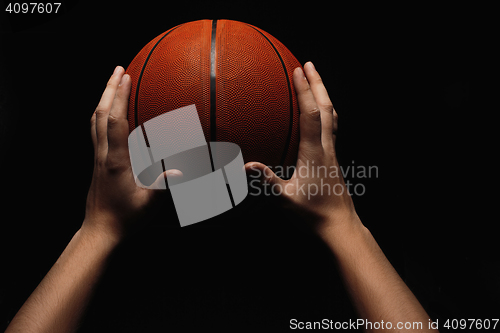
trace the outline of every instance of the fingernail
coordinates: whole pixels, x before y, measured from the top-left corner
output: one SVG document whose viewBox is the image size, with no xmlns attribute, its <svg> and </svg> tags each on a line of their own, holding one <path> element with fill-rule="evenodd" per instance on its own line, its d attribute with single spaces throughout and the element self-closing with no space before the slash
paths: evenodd
<svg viewBox="0 0 500 333">
<path fill-rule="evenodd" d="M 116 66 L 115 71 L 114 69 L 113 75 L 117 74 L 119 72 L 120 68 L 120 66 Z"/>
<path fill-rule="evenodd" d="M 310 61 L 305 65 L 309 65 L 309 66 L 312 70 L 316 70 L 314 64 Z"/>
<path fill-rule="evenodd" d="M 305 76 L 303 71 L 301 67 L 297 67 L 295 70 L 301 77 L 301 78 L 305 79 Z"/>
<path fill-rule="evenodd" d="M 183 175 L 183 173 L 179 170 L 176 169 L 166 170 L 167 177 L 182 177 Z"/>
<path fill-rule="evenodd" d="M 127 74 L 126 74 L 122 76 L 119 86 L 120 86 L 124 83 L 129 79 L 129 75 Z"/>
</svg>

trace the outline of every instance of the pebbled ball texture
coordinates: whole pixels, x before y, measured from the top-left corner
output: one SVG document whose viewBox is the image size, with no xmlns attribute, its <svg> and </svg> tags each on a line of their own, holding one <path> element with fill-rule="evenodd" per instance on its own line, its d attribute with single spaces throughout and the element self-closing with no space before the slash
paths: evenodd
<svg viewBox="0 0 500 333">
<path fill-rule="evenodd" d="M 245 162 L 258 161 L 273 167 L 295 165 L 299 139 L 299 112 L 292 77 L 293 70 L 301 65 L 288 49 L 275 38 L 263 30 L 245 23 L 228 20 L 200 20 L 179 25 L 159 35 L 145 46 L 133 60 L 127 69 L 132 81 L 128 118 L 130 131 L 158 115 L 187 105 L 196 104 L 206 141 L 223 141 L 236 143 L 240 146 Z"/>
</svg>

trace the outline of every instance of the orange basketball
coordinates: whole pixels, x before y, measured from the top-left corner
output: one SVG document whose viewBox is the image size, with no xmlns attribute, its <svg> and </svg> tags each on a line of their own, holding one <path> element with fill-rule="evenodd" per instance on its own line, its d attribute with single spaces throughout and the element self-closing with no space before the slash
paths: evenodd
<svg viewBox="0 0 500 333">
<path fill-rule="evenodd" d="M 169 111 L 192 104 L 196 106 L 207 142 L 214 141 L 235 142 L 241 149 L 245 162 L 258 161 L 273 167 L 295 165 L 299 138 L 299 112 L 292 77 L 293 70 L 301 65 L 284 45 L 265 31 L 245 23 L 228 20 L 200 20 L 179 25 L 159 35 L 145 46 L 126 69 L 132 80 L 128 118 L 130 131 L 150 119 Z"/>
</svg>

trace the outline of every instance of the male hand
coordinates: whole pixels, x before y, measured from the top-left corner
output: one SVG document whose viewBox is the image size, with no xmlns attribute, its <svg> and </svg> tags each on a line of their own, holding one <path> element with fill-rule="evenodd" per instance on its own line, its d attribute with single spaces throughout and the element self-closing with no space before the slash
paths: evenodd
<svg viewBox="0 0 500 333">
<path fill-rule="evenodd" d="M 121 238 L 137 223 L 139 217 L 152 202 L 156 195 L 166 191 L 145 189 L 136 185 L 133 174 L 129 155 L 128 142 L 129 128 L 127 118 L 128 103 L 131 87 L 131 79 L 121 66 L 117 66 L 109 80 L 99 103 L 91 119 L 91 134 L 94 147 L 94 169 L 92 181 L 87 199 L 85 220 L 82 227 L 105 232 L 110 236 Z M 169 170 L 160 175 L 154 184 L 164 181 L 166 176 L 175 176 L 180 174 L 175 170 Z"/>
<path fill-rule="evenodd" d="M 290 180 L 284 180 L 277 176 L 270 168 L 259 162 L 250 162 L 245 165 L 246 170 L 253 174 L 259 175 L 263 181 L 263 186 L 272 186 L 277 187 L 270 193 L 278 193 L 295 209 L 315 218 L 311 219 L 314 229 L 321 233 L 333 227 L 352 223 L 358 220 L 352 200 L 344 183 L 336 156 L 335 147 L 336 135 L 338 127 L 338 116 L 333 107 L 326 89 L 319 74 L 315 69 L 312 63 L 308 62 L 304 67 L 304 71 L 299 67 L 295 69 L 293 76 L 300 112 L 300 139 L 296 169 Z"/>
</svg>

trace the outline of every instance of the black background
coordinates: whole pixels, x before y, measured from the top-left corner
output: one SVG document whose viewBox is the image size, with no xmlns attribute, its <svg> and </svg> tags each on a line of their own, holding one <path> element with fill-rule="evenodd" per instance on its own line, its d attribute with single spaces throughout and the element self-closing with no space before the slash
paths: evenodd
<svg viewBox="0 0 500 333">
<path fill-rule="evenodd" d="M 2 3 L 0 46 L 0 129 L 2 190 L 0 234 L 1 247 L 0 328 L 4 328 L 56 260 L 82 222 L 94 163 L 88 123 L 107 81 L 116 65 L 126 66 L 148 41 L 177 24 L 200 19 L 234 19 L 258 26 L 282 41 L 302 63 L 312 60 L 323 78 L 339 117 L 338 155 L 341 165 L 378 166 L 378 178 L 351 180 L 365 185 L 366 193 L 353 199 L 363 223 L 371 230 L 384 252 L 434 320 L 440 319 L 440 329 L 447 318 L 498 318 L 500 290 L 496 219 L 485 212 L 495 203 L 488 165 L 495 141 L 479 136 L 486 131 L 484 112 L 493 110 L 482 102 L 496 90 L 488 82 L 493 29 L 487 17 L 488 8 L 341 5 L 335 2 L 252 2 L 245 6 L 234 2 L 162 2 L 109 3 L 81 1 L 71 3 L 64 2 L 59 15 L 41 17 L 34 14 L 9 14 L 4 12 L 7 2 Z M 81 331 L 130 332 L 207 329 L 239 331 L 287 331 L 290 319 L 309 321 L 327 318 L 339 321 L 356 319 L 333 262 L 323 245 L 301 229 L 299 219 L 290 212 L 270 208 L 273 204 L 263 199 L 254 206 L 245 205 L 216 219 L 185 228 L 176 227 L 175 214 L 161 211 L 149 225 L 118 248 L 89 308 Z"/>
</svg>

